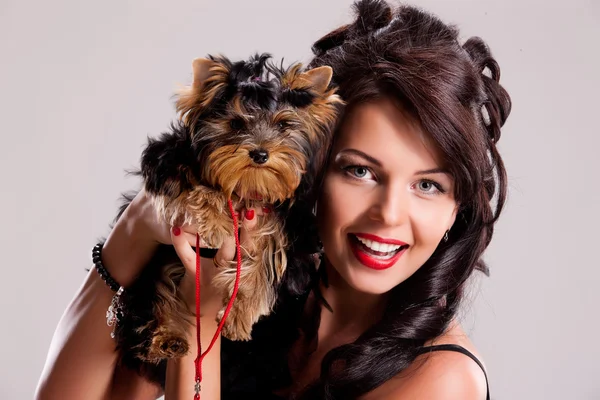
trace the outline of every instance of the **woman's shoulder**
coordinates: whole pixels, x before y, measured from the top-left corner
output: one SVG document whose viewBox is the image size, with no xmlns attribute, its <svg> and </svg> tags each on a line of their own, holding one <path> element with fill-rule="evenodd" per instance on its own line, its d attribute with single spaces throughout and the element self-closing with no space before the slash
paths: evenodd
<svg viewBox="0 0 600 400">
<path fill-rule="evenodd" d="M 364 400 L 379 400 L 403 398 L 418 399 L 443 399 L 480 400 L 486 398 L 487 390 L 487 378 L 482 368 L 485 368 L 482 360 L 475 347 L 459 325 L 455 323 L 451 325 L 447 332 L 435 340 L 426 344 L 430 349 L 418 356 L 410 367 L 403 371 L 399 375 L 385 383 L 365 397 Z M 481 367 L 467 354 L 471 353 L 481 363 Z"/>
</svg>

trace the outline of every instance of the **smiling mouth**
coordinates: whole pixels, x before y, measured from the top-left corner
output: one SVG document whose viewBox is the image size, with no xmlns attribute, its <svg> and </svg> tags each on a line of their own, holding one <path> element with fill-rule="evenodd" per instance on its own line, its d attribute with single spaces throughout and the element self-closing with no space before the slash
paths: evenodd
<svg viewBox="0 0 600 400">
<path fill-rule="evenodd" d="M 376 241 L 374 236 L 365 234 L 350 234 L 348 235 L 352 251 L 359 262 L 371 269 L 380 270 L 386 269 L 392 267 L 409 247 L 409 245 L 400 241 L 380 239 Z"/>
</svg>

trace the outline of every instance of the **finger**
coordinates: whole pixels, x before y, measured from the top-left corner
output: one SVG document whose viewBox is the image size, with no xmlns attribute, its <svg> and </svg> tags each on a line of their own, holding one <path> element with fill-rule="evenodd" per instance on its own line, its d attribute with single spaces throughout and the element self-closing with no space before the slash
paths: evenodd
<svg viewBox="0 0 600 400">
<path fill-rule="evenodd" d="M 194 234 L 198 232 L 199 230 L 200 225 L 199 224 L 195 224 L 185 223 L 178 226 L 182 229 L 182 231 Z"/>
<path fill-rule="evenodd" d="M 173 227 L 170 232 L 171 232 L 171 240 L 173 244 L 175 250 L 178 256 L 184 265 L 188 270 L 195 270 L 196 264 L 196 253 L 190 245 L 191 237 L 190 239 L 191 234 L 187 234 L 182 231 L 180 227 Z M 193 242 L 193 246 L 196 246 L 196 239 L 194 236 Z"/>
<path fill-rule="evenodd" d="M 181 235 L 184 236 L 187 241 L 191 247 L 196 247 L 197 234 L 195 233 L 191 233 L 183 231 L 181 231 Z M 207 246 L 203 239 L 200 238 L 200 247 L 202 248 L 207 247 Z"/>
<path fill-rule="evenodd" d="M 196 246 L 196 241 L 197 233 L 193 233 L 184 231 L 183 228 L 180 228 L 181 232 L 180 235 L 185 237 L 185 239 L 191 247 L 195 248 Z M 210 248 L 206 242 L 201 238 L 200 239 L 200 248 Z M 172 232 L 171 230 L 171 234 L 172 236 Z M 172 245 L 172 240 L 171 243 Z"/>
<path fill-rule="evenodd" d="M 250 244 L 253 239 L 256 228 L 258 224 L 259 218 L 264 218 L 265 213 L 266 214 L 262 208 L 255 207 L 247 210 L 243 210 L 243 215 L 246 217 L 241 221 L 240 238 L 240 242 L 242 246 L 246 247 Z"/>
<path fill-rule="evenodd" d="M 230 261 L 234 260 L 237 251 L 235 239 L 234 237 L 228 237 L 223 243 L 221 247 L 217 253 L 215 257 L 223 261 Z M 251 225 L 256 225 L 256 213 L 247 213 L 245 209 L 242 209 L 235 215 L 238 220 L 238 226 L 242 232 L 243 230 L 244 224 L 248 223 Z M 247 220 L 246 216 L 251 216 L 253 220 Z M 241 241 L 241 235 L 239 239 Z"/>
<path fill-rule="evenodd" d="M 196 247 L 196 239 L 199 229 L 198 225 L 194 225 L 186 223 L 179 226 L 182 235 L 186 235 L 185 236 L 189 243 L 191 247 Z M 200 237 L 200 248 L 210 248 L 204 240 Z"/>
<path fill-rule="evenodd" d="M 259 215 L 267 215 L 273 212 L 273 207 L 269 205 L 262 205 L 264 206 L 260 207 L 260 211 Z"/>
<path fill-rule="evenodd" d="M 258 222 L 258 217 L 265 214 L 263 207 L 255 207 L 248 209 L 243 208 L 235 215 L 238 219 L 238 225 L 240 229 L 240 233 L 239 240 L 241 245 L 248 244 L 252 240 L 250 232 L 255 229 Z M 217 253 L 216 258 L 226 261 L 230 261 L 234 259 L 236 254 L 236 244 L 234 238 L 227 238 L 224 242 L 220 249 Z"/>
<path fill-rule="evenodd" d="M 230 261 L 234 259 L 236 251 L 236 245 L 235 241 L 233 237 L 224 240 L 221 246 L 217 252 L 215 258 L 222 261 Z"/>
<path fill-rule="evenodd" d="M 243 217 L 240 222 L 240 227 L 248 230 L 252 230 L 256 227 L 259 215 L 258 209 L 254 208 L 245 209 L 240 212 Z"/>
<path fill-rule="evenodd" d="M 252 229 L 248 229 L 245 224 L 241 226 L 240 233 L 240 238 L 239 238 L 241 246 L 247 248 L 251 243 L 253 235 L 252 234 Z"/>
</svg>

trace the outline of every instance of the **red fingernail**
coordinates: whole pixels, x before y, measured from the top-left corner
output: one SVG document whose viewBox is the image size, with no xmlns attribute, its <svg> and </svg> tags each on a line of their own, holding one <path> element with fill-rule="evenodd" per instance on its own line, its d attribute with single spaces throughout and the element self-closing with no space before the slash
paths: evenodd
<svg viewBox="0 0 600 400">
<path fill-rule="evenodd" d="M 271 209 L 270 208 L 265 206 L 266 207 L 262 207 L 262 210 L 264 214 L 267 214 L 271 212 Z"/>
<path fill-rule="evenodd" d="M 178 227 L 173 227 L 172 231 L 175 236 L 179 236 L 181 233 L 181 229 Z"/>
<path fill-rule="evenodd" d="M 255 213 L 256 212 L 252 209 L 246 211 L 245 216 L 246 219 L 251 220 L 254 218 Z"/>
</svg>

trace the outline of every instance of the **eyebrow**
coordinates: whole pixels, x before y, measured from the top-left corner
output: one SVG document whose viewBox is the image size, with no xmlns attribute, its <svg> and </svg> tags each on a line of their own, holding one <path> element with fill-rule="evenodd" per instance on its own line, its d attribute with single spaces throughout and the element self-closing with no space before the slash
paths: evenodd
<svg viewBox="0 0 600 400">
<path fill-rule="evenodd" d="M 361 157 L 365 159 L 371 163 L 379 167 L 382 167 L 382 163 L 375 158 L 359 150 L 355 149 L 343 149 L 337 154 L 340 155 L 347 153 L 353 154 Z M 418 175 L 439 174 L 444 174 L 451 175 L 447 169 L 441 168 L 434 168 L 431 169 L 419 171 L 414 174 Z"/>
<path fill-rule="evenodd" d="M 417 175 L 438 174 L 445 174 L 450 175 L 450 172 L 447 170 L 443 168 L 432 168 L 434 169 L 425 170 L 416 172 Z"/>
<path fill-rule="evenodd" d="M 338 153 L 338 155 L 345 154 L 343 153 L 348 153 L 356 155 L 361 157 L 365 159 L 371 163 L 379 167 L 383 166 L 382 165 L 380 161 L 369 155 L 359 150 L 353 149 L 344 149 Z"/>
</svg>

